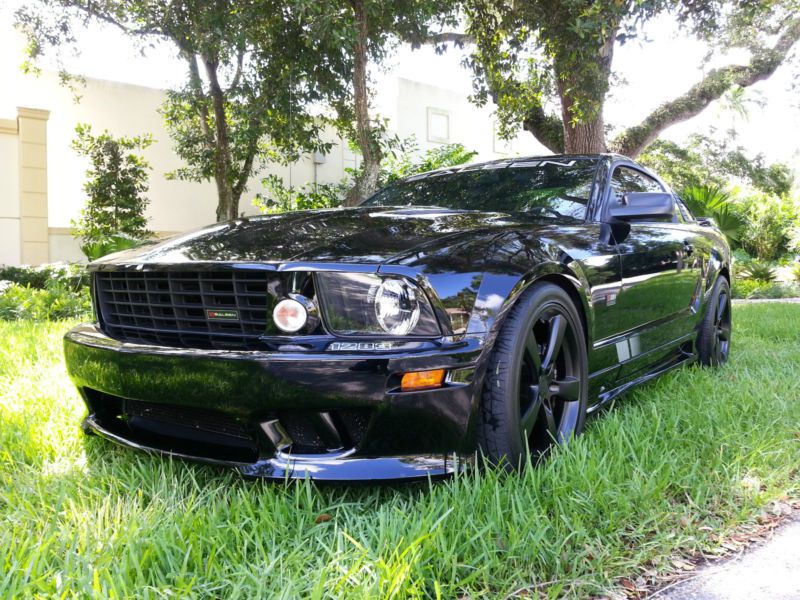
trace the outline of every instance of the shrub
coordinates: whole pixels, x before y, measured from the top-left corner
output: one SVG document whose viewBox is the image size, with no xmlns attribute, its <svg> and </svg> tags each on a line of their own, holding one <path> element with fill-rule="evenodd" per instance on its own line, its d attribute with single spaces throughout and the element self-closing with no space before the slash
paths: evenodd
<svg viewBox="0 0 800 600">
<path fill-rule="evenodd" d="M 734 263 L 741 267 L 749 263 L 754 260 L 746 251 L 740 248 L 735 248 L 732 252 Z"/>
<path fill-rule="evenodd" d="M 43 288 L 37 288 L 9 282 L 0 292 L 0 320 L 28 319 L 38 321 L 74 318 L 87 316 L 91 312 L 90 296 L 87 286 L 76 290 L 66 284 L 52 281 Z"/>
<path fill-rule="evenodd" d="M 420 156 L 417 149 L 416 142 L 413 138 L 405 141 L 404 151 L 390 156 L 382 167 L 379 182 L 381 186 L 413 175 L 445 167 L 456 166 L 469 163 L 478 153 L 467 149 L 461 144 L 456 143 L 445 145 L 428 150 Z"/>
<path fill-rule="evenodd" d="M 83 265 L 72 263 L 54 263 L 34 267 L 26 266 L 0 266 L 0 281 L 5 281 L 36 289 L 44 289 L 53 283 L 58 283 L 76 291 L 89 285 L 89 277 Z"/>
<path fill-rule="evenodd" d="M 742 217 L 733 210 L 731 202 L 731 195 L 718 186 L 710 185 L 694 185 L 684 188 L 679 194 L 695 216 L 704 216 L 713 218 L 718 227 L 730 242 L 735 242 L 739 240 L 745 223 Z"/>
<path fill-rule="evenodd" d="M 788 233 L 789 238 L 788 247 L 789 251 L 794 253 L 800 257 L 800 218 L 798 218 L 790 229 Z"/>
<path fill-rule="evenodd" d="M 35 320 L 49 320 L 74 318 L 88 315 L 90 311 L 89 282 L 88 274 L 82 265 L 65 263 L 28 267 L 0 266 L 0 320 L 28 319 Z"/>
<path fill-rule="evenodd" d="M 744 279 L 749 279 L 761 282 L 767 282 L 767 283 L 775 281 L 777 275 L 775 269 L 772 265 L 757 260 L 753 260 L 742 267 L 739 272 L 741 277 Z"/>
<path fill-rule="evenodd" d="M 800 286 L 796 285 L 759 281 L 751 279 L 738 279 L 734 281 L 732 289 L 732 297 L 742 299 L 773 299 L 795 297 L 800 297 Z"/>
<path fill-rule="evenodd" d="M 109 248 L 113 251 L 119 249 L 120 239 L 142 240 L 151 237 L 144 212 L 148 202 L 146 198 L 149 163 L 137 152 L 145 149 L 153 143 L 152 136 L 116 137 L 107 132 L 96 136 L 91 133 L 91 126 L 79 123 L 76 127 L 77 138 L 72 143 L 73 149 L 80 155 L 89 159 L 91 167 L 86 173 L 87 178 L 84 188 L 87 198 L 86 206 L 77 222 L 73 222 L 76 237 L 81 238 L 81 248 L 88 258 L 95 259 L 103 255 L 98 253 Z"/>
<path fill-rule="evenodd" d="M 764 286 L 758 289 L 751 294 L 748 298 L 755 299 L 770 299 L 789 298 L 800 297 L 800 287 L 790 284 L 772 283 Z"/>
<path fill-rule="evenodd" d="M 297 187 L 286 187 L 280 177 L 276 175 L 271 175 L 261 180 L 266 193 L 257 195 L 253 203 L 260 211 L 267 213 L 278 213 L 296 210 L 308 210 L 337 207 L 341 205 L 349 187 L 343 183 L 337 184 L 307 184 Z"/>
<path fill-rule="evenodd" d="M 133 238 L 123 234 L 117 234 L 105 238 L 99 239 L 91 243 L 85 243 L 81 248 L 84 253 L 90 261 L 98 259 L 109 254 L 132 248 L 142 244 L 144 240 Z"/>
<path fill-rule="evenodd" d="M 750 298 L 755 293 L 769 286 L 769 283 L 748 279 L 740 279 L 738 278 L 734 280 L 732 287 L 732 297 L 744 299 Z"/>
<path fill-rule="evenodd" d="M 641 163 L 650 167 L 660 175 L 676 190 L 699 184 L 725 186 L 733 182 L 761 191 L 778 195 L 788 194 L 795 181 L 790 167 L 781 163 L 768 163 L 762 154 L 753 155 L 743 146 L 737 144 L 732 131 L 726 136 L 712 130 L 711 135 L 699 134 L 691 135 L 685 143 L 681 144 L 661 139 L 650 145 L 638 158 Z"/>
<path fill-rule="evenodd" d="M 788 251 L 793 227 L 800 221 L 800 212 L 791 199 L 767 194 L 759 193 L 747 196 L 735 202 L 746 222 L 746 226 L 742 229 L 739 242 L 744 250 L 762 260 L 776 260 Z"/>
<path fill-rule="evenodd" d="M 792 267 L 791 271 L 792 277 L 795 281 L 800 282 L 800 262 L 796 262 Z"/>
</svg>

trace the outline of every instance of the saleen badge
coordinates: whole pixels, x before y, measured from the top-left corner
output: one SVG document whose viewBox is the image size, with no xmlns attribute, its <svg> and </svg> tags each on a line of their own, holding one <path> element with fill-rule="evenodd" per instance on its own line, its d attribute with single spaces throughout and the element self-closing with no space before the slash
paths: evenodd
<svg viewBox="0 0 800 600">
<path fill-rule="evenodd" d="M 206 315 L 209 320 L 239 320 L 239 315 L 238 311 L 234 310 L 206 310 Z"/>
</svg>

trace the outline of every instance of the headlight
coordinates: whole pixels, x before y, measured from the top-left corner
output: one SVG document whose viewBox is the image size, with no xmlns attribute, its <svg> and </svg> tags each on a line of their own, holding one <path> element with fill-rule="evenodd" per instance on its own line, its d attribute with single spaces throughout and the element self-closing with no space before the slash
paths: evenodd
<svg viewBox="0 0 800 600">
<path fill-rule="evenodd" d="M 335 333 L 345 335 L 438 336 L 440 331 L 432 309 L 424 293 L 410 280 L 397 277 L 382 277 L 374 274 L 352 273 L 323 273 L 316 273 L 316 289 L 321 299 L 325 321 L 329 329 Z"/>
<path fill-rule="evenodd" d="M 413 330 L 419 320 L 420 312 L 420 307 L 415 288 L 406 281 L 395 279 L 386 279 L 378 287 L 373 301 L 378 322 L 385 332 L 396 335 L 406 335 Z"/>
</svg>

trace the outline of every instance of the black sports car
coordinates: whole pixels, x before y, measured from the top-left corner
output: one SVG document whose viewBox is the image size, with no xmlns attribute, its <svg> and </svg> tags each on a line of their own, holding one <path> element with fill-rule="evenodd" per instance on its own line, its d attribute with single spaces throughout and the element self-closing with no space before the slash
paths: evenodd
<svg viewBox="0 0 800 600">
<path fill-rule="evenodd" d="M 242 218 L 146 247 L 112 255 L 90 265 L 96 322 L 77 326 L 65 336 L 67 369 L 89 408 L 84 429 L 128 446 L 233 467 L 250 476 L 359 480 L 427 477 L 454 472 L 482 450 L 491 460 L 515 467 L 529 452 L 537 456 L 581 431 L 587 416 L 630 387 L 692 360 L 715 366 L 727 360 L 731 335 L 731 252 L 711 220 L 693 217 L 680 198 L 650 171 L 617 154 L 510 159 L 432 171 L 387 186 L 358 207 Z"/>
</svg>

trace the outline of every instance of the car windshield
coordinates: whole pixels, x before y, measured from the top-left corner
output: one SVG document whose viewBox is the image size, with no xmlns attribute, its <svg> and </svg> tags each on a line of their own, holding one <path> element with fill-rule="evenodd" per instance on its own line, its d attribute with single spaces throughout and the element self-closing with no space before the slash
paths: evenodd
<svg viewBox="0 0 800 600">
<path fill-rule="evenodd" d="M 395 206 L 434 207 L 451 209 L 508 212 L 535 212 L 546 216 L 584 219 L 598 160 L 590 158 L 570 158 L 566 159 L 536 159 L 514 162 L 489 164 L 455 170 L 444 170 L 409 178 L 389 185 L 365 201 L 361 206 Z"/>
</svg>

